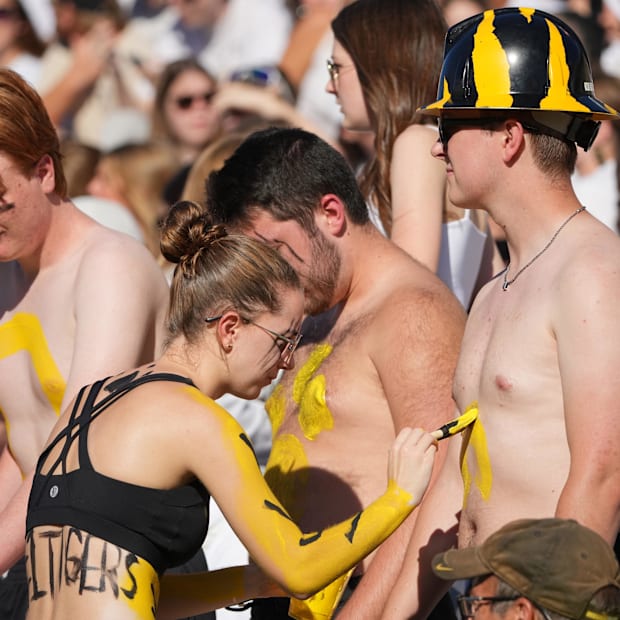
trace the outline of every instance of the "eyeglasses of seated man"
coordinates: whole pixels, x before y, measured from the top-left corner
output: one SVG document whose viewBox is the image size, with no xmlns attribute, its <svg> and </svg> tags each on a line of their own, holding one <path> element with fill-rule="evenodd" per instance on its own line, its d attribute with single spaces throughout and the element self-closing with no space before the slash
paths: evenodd
<svg viewBox="0 0 620 620">
<path fill-rule="evenodd" d="M 241 317 L 244 323 L 253 325 L 268 334 L 273 338 L 275 345 L 279 348 L 282 364 L 286 366 L 290 364 L 292 357 L 302 338 L 301 332 L 296 332 L 290 337 L 263 326 L 247 318 Z M 211 323 L 221 319 L 223 315 L 219 315 L 212 317 L 208 317 L 204 319 L 206 323 Z"/>
<path fill-rule="evenodd" d="M 506 595 L 502 596 L 498 584 L 498 579 L 492 575 L 475 579 L 468 595 L 462 595 L 457 598 L 460 613 L 462 620 L 497 620 L 507 617 L 513 617 L 506 615 L 511 607 L 519 600 L 528 600 L 517 594 Z M 530 601 L 531 605 L 540 612 L 545 620 L 550 620 L 548 613 L 544 610 Z"/>
</svg>

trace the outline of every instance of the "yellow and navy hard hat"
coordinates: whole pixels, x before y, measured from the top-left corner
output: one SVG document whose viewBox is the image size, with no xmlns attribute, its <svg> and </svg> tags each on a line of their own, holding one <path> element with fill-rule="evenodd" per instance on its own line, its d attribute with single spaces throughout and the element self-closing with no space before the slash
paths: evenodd
<svg viewBox="0 0 620 620">
<path fill-rule="evenodd" d="M 618 112 L 595 97 L 591 68 L 585 49 L 575 32 L 560 19 L 548 13 L 531 8 L 503 8 L 484 12 L 460 22 L 449 29 L 445 40 L 444 57 L 436 101 L 420 108 L 420 112 L 437 116 L 481 116 L 496 110 L 523 110 L 567 113 L 572 117 L 595 120 L 618 118 Z"/>
</svg>

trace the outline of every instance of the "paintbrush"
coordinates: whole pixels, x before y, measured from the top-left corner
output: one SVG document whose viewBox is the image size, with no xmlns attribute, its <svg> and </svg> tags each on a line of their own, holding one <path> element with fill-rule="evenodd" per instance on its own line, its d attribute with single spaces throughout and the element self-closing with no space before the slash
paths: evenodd
<svg viewBox="0 0 620 620">
<path fill-rule="evenodd" d="M 478 410 L 476 406 L 469 406 L 463 414 L 430 433 L 435 439 L 440 440 L 462 432 L 462 431 L 476 420 L 478 416 Z"/>
</svg>

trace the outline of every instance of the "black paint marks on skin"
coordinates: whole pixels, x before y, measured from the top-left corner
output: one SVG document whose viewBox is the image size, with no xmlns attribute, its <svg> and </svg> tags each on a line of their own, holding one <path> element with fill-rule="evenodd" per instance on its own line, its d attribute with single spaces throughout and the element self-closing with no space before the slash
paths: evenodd
<svg viewBox="0 0 620 620">
<path fill-rule="evenodd" d="M 361 512 L 356 515 L 352 521 L 350 530 L 345 536 L 349 541 L 352 544 L 359 522 L 362 513 Z"/>
<path fill-rule="evenodd" d="M 30 600 L 35 601 L 47 596 L 53 598 L 61 588 L 79 584 L 78 592 L 111 592 L 117 600 L 121 591 L 125 597 L 131 600 L 137 595 L 138 583 L 131 569 L 140 560 L 132 553 L 127 554 L 124 561 L 126 571 L 132 585 L 128 588 L 118 588 L 118 570 L 121 564 L 124 552 L 120 547 L 106 542 L 98 553 L 93 553 L 90 542 L 97 538 L 76 528 L 70 528 L 67 534 L 61 529 L 28 532 L 26 539 L 28 547 L 32 575 L 29 579 L 30 593 Z M 47 556 L 48 564 L 47 571 L 42 571 L 42 567 L 37 565 L 35 550 L 38 542 L 47 545 Z M 42 574 L 49 580 L 47 584 L 40 583 Z"/>
</svg>

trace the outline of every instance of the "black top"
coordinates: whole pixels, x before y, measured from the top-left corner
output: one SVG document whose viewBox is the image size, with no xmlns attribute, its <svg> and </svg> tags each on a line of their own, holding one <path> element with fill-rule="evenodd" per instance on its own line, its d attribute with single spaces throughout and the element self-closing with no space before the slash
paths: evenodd
<svg viewBox="0 0 620 620">
<path fill-rule="evenodd" d="M 201 546 L 207 533 L 209 493 L 199 481 L 169 490 L 163 490 L 139 486 L 113 479 L 94 471 L 89 457 L 87 445 L 88 428 L 91 422 L 110 405 L 134 388 L 151 381 L 173 381 L 195 386 L 189 378 L 167 373 L 145 374 L 139 377 L 137 372 L 108 384 L 103 391 L 108 393 L 98 397 L 106 379 L 80 389 L 68 424 L 47 447 L 38 460 L 29 501 L 26 528 L 28 532 L 37 526 L 48 525 L 70 525 L 121 547 L 148 561 L 158 573 L 188 561 Z M 69 449 L 78 437 L 79 468 L 70 472 L 66 471 L 66 460 Z M 41 472 L 53 447 L 65 440 L 59 457 L 48 469 L 47 475 Z"/>
</svg>

